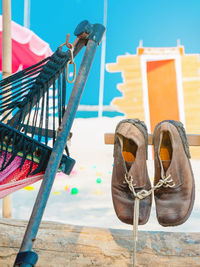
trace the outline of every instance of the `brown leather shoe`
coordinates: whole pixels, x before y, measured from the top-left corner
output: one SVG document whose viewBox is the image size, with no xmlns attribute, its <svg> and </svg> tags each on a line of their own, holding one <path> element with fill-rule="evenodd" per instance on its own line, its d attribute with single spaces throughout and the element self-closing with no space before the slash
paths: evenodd
<svg viewBox="0 0 200 267">
<path fill-rule="evenodd" d="M 161 185 L 154 192 L 156 207 L 157 218 L 159 223 L 163 226 L 175 226 L 184 223 L 188 218 L 192 210 L 195 196 L 195 192 L 194 179 L 189 159 L 190 157 L 189 149 L 183 124 L 180 122 L 169 120 L 160 122 L 155 128 L 154 133 L 154 145 L 155 167 L 155 176 L 154 185 Z"/>
<path fill-rule="evenodd" d="M 150 191 L 151 186 L 147 171 L 146 161 L 147 157 L 147 150 L 148 138 L 146 126 L 142 122 L 137 119 L 126 119 L 128 120 L 123 120 L 117 125 L 115 133 L 114 154 L 114 163 L 112 177 L 112 195 L 114 207 L 116 213 L 119 219 L 123 222 L 129 224 L 133 224 L 133 217 L 134 205 L 135 197 L 129 188 L 129 186 L 125 179 L 132 180 L 132 184 L 136 193 L 142 190 Z M 144 224 L 148 221 L 150 213 L 152 200 L 152 196 L 150 195 L 141 200 L 140 199 L 139 216 L 139 224 Z"/>
</svg>

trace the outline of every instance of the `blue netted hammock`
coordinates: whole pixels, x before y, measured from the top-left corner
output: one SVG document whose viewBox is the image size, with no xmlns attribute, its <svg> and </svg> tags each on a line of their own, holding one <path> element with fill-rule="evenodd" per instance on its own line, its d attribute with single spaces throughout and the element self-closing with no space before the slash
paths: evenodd
<svg viewBox="0 0 200 267">
<path fill-rule="evenodd" d="M 67 83 L 66 78 L 67 72 L 66 68 L 71 61 L 85 44 L 84 40 L 75 43 L 74 49 L 66 52 L 62 51 L 62 47 L 58 48 L 53 55 L 30 67 L 0 81 L 0 166 L 0 181 L 3 181 L 5 173 L 16 159 L 20 157 L 20 169 L 22 169 L 24 164 L 27 160 L 31 161 L 27 175 L 30 177 L 45 171 L 54 144 L 59 130 L 66 106 L 66 91 Z M 69 174 L 74 166 L 75 161 L 69 157 L 69 153 L 66 145 L 65 151 L 67 155 L 63 154 L 60 164 L 59 170 L 63 171 L 64 173 Z M 38 163 L 36 169 L 34 163 Z M 5 183 L 2 188 L 4 190 Z M 22 182 L 19 183 L 23 186 Z M 1 191 L 1 182 L 0 189 Z"/>
</svg>

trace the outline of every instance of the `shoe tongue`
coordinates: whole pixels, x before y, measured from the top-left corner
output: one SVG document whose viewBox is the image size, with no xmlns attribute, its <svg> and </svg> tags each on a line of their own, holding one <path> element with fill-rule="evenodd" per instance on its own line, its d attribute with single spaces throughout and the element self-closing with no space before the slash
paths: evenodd
<svg viewBox="0 0 200 267">
<path fill-rule="evenodd" d="M 128 175 L 133 177 L 133 184 L 135 188 L 142 188 L 146 186 L 147 177 L 146 158 L 145 141 L 143 136 L 139 130 L 135 127 L 127 123 L 126 128 L 124 124 L 123 127 L 119 127 L 117 131 L 118 141 L 119 139 L 121 149 L 121 153 L 124 166 Z M 131 156 L 135 158 L 130 158 L 129 151 L 123 151 L 123 137 L 125 137 L 128 139 L 134 140 L 134 141 L 137 145 L 137 151 L 136 156 L 137 157 Z M 125 161 L 124 155 L 126 155 L 127 160 Z"/>
<path fill-rule="evenodd" d="M 126 167 L 128 171 L 129 171 L 133 163 L 131 162 L 125 161 Z"/>
<path fill-rule="evenodd" d="M 135 188 L 141 188 L 145 187 L 147 179 L 147 171 L 146 166 L 144 160 L 145 159 L 140 160 L 136 157 L 135 161 L 132 164 L 128 172 L 129 176 L 132 176 L 133 178 L 133 183 Z"/>
<path fill-rule="evenodd" d="M 165 160 L 163 162 L 162 160 L 162 165 L 165 173 L 166 172 L 167 172 L 168 167 L 170 166 L 171 160 Z"/>
<path fill-rule="evenodd" d="M 161 166 L 161 177 L 166 177 L 170 175 L 171 179 L 172 177 L 173 183 L 176 185 L 172 188 L 176 188 L 180 186 L 183 182 L 182 175 L 181 175 L 183 167 L 178 164 L 177 165 L 175 160 L 160 160 Z"/>
</svg>

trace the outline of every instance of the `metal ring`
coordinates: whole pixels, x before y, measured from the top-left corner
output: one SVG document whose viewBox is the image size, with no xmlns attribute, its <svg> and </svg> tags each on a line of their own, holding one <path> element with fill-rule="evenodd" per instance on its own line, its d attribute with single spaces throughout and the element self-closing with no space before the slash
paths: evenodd
<svg viewBox="0 0 200 267">
<path fill-rule="evenodd" d="M 67 67 L 67 72 L 66 76 L 68 84 L 69 83 L 73 83 L 75 81 L 76 75 L 76 66 L 74 60 L 73 62 L 69 61 L 68 60 L 67 65 L 66 69 Z M 69 64 L 73 64 L 73 79 L 71 80 L 69 80 Z"/>
</svg>

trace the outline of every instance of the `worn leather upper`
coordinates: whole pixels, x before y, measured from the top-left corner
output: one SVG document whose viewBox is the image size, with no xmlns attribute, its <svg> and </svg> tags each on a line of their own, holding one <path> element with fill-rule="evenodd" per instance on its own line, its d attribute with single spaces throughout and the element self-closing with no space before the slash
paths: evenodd
<svg viewBox="0 0 200 267">
<path fill-rule="evenodd" d="M 150 190 L 151 186 L 148 175 L 146 161 L 147 147 L 144 134 L 134 125 L 130 122 L 121 122 L 117 129 L 115 134 L 114 155 L 114 162 L 112 178 L 112 195 L 114 207 L 117 215 L 120 220 L 124 222 L 129 224 L 133 224 L 134 197 L 128 186 L 128 185 L 125 181 L 125 174 L 133 177 L 133 182 L 136 192 L 143 189 Z M 130 166 L 130 170 L 125 163 L 122 152 L 123 148 L 123 137 L 133 141 L 137 146 L 136 156 L 134 162 Z M 149 196 L 144 199 L 140 201 L 139 220 L 139 224 L 145 224 L 149 218 L 152 198 L 153 197 Z"/>
<path fill-rule="evenodd" d="M 195 192 L 194 187 L 194 179 L 192 171 L 190 162 L 184 146 L 185 145 L 178 131 L 176 126 L 169 122 L 165 121 L 155 128 L 154 135 L 154 145 L 155 167 L 155 174 L 154 185 L 156 185 L 163 175 L 166 177 L 170 175 L 173 181 L 174 182 L 169 183 L 174 187 L 165 187 L 163 186 L 155 190 L 154 194 L 155 198 L 157 218 L 160 224 L 164 226 L 173 226 L 181 224 L 186 221 L 190 214 L 191 213 L 194 201 L 194 196 Z M 172 150 L 171 162 L 166 171 L 164 169 L 162 161 L 160 157 L 160 148 L 162 140 L 163 134 L 167 132 L 170 139 Z"/>
</svg>

